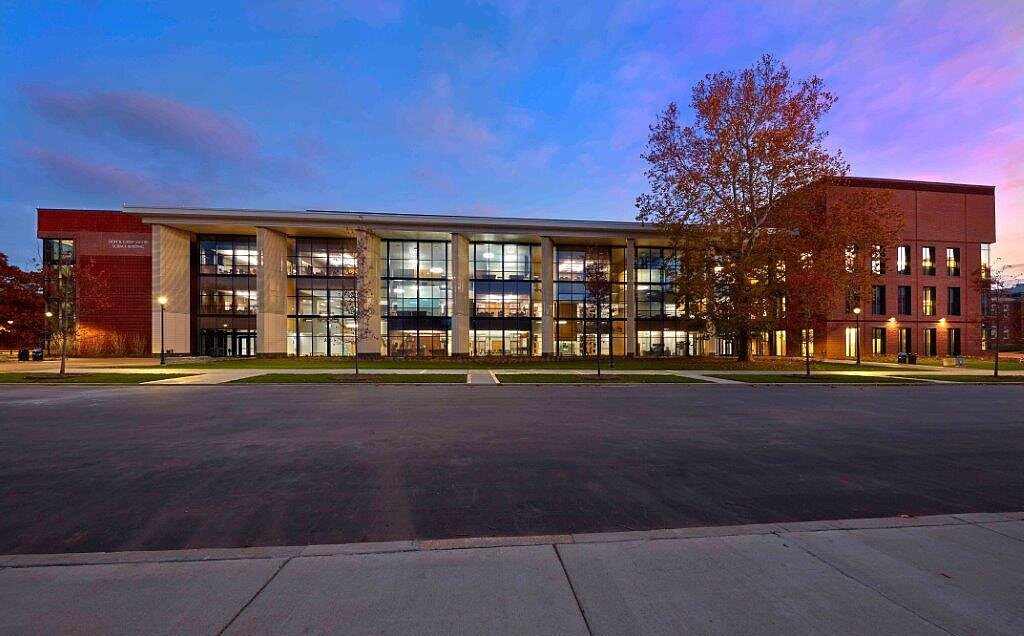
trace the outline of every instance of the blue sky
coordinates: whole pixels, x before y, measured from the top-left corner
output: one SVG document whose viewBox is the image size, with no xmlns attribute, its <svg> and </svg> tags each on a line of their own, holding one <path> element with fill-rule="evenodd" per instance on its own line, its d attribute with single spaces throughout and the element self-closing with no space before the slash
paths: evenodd
<svg viewBox="0 0 1024 636">
<path fill-rule="evenodd" d="M 705 73 L 747 66 L 769 51 L 788 63 L 797 77 L 819 73 L 841 101 L 827 120 L 832 144 L 844 150 L 856 174 L 996 184 L 1000 256 L 1024 264 L 1024 60 L 1024 14 L 1010 2 L 787 2 L 782 9 L 758 2 L 611 3 L 437 2 L 180 2 L 169 3 L 0 3 L 0 249 L 22 264 L 35 254 L 34 207 L 118 208 L 125 203 L 377 210 L 631 220 L 634 198 L 645 189 L 641 154 L 649 122 L 671 100 L 687 103 L 691 86 Z"/>
</svg>

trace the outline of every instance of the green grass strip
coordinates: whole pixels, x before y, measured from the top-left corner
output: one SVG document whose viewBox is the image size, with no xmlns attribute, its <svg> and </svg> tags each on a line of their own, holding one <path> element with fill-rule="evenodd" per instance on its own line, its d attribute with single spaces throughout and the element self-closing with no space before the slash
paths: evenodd
<svg viewBox="0 0 1024 636">
<path fill-rule="evenodd" d="M 823 373 L 812 373 L 809 377 L 802 374 L 708 374 L 713 377 L 754 384 L 799 383 L 855 384 L 923 384 L 919 381 L 885 376 L 843 375 Z"/>
<path fill-rule="evenodd" d="M 151 373 L 143 374 L 111 373 L 71 373 L 63 375 L 56 373 L 0 373 L 0 383 L 30 384 L 37 383 L 79 384 L 87 383 L 108 384 L 136 384 L 165 379 L 182 377 L 191 374 L 163 374 Z"/>
<path fill-rule="evenodd" d="M 904 377 L 922 378 L 926 378 L 944 381 L 967 383 L 1024 383 L 1024 376 L 1005 376 L 1007 375 L 994 376 L 990 374 L 984 375 L 955 375 L 935 374 L 925 375 L 908 375 Z"/>
<path fill-rule="evenodd" d="M 563 383 L 570 384 L 593 384 L 656 383 L 706 383 L 705 381 L 689 377 L 670 374 L 639 374 L 619 375 L 607 373 L 603 373 L 600 377 L 595 374 L 548 374 L 525 373 L 521 374 L 495 374 L 501 384 Z"/>
</svg>

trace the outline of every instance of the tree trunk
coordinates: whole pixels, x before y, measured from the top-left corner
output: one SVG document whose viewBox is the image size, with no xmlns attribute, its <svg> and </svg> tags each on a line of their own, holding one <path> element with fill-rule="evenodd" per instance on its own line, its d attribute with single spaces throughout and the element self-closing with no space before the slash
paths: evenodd
<svg viewBox="0 0 1024 636">
<path fill-rule="evenodd" d="M 742 362 L 748 362 L 750 359 L 750 343 L 751 339 L 750 328 L 745 325 L 739 328 L 737 336 L 737 361 Z"/>
</svg>

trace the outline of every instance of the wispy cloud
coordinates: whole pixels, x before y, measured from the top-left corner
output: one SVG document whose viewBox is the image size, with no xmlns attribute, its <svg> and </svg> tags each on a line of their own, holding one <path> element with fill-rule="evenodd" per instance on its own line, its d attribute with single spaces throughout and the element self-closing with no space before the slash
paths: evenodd
<svg viewBox="0 0 1024 636">
<path fill-rule="evenodd" d="M 257 160 L 259 144 L 254 133 L 244 123 L 180 101 L 148 93 L 128 91 L 98 91 L 78 93 L 57 90 L 36 84 L 26 84 L 23 90 L 29 104 L 37 113 L 67 128 L 95 137 L 114 136 L 134 142 L 174 149 L 204 158 L 215 158 L 246 162 Z"/>
<path fill-rule="evenodd" d="M 429 145 L 446 152 L 460 155 L 475 154 L 482 150 L 497 145 L 498 138 L 487 123 L 457 109 L 452 97 L 452 88 L 450 78 L 446 75 L 438 75 L 431 79 L 426 93 L 416 104 L 399 109 L 399 125 L 406 136 L 414 143 Z"/>
</svg>

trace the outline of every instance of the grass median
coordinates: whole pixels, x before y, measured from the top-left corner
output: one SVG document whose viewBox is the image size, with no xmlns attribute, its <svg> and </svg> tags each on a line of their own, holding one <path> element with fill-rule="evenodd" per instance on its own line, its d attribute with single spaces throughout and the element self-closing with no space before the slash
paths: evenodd
<svg viewBox="0 0 1024 636">
<path fill-rule="evenodd" d="M 1002 375 L 998 376 L 988 375 L 952 375 L 942 374 L 920 375 L 907 375 L 904 377 L 921 378 L 926 378 L 944 381 L 964 383 L 1024 383 L 1024 376 L 1010 376 Z"/>
<path fill-rule="evenodd" d="M 621 375 L 604 373 L 600 376 L 593 374 L 571 374 L 523 373 L 521 374 L 496 374 L 498 381 L 503 384 L 530 384 L 545 383 L 588 384 L 681 383 L 707 383 L 703 380 L 671 374 L 635 374 Z"/>
<path fill-rule="evenodd" d="M 139 373 L 135 374 L 125 373 L 71 373 L 63 375 L 56 373 L 0 373 L 0 384 L 136 384 L 164 379 L 183 377 L 191 374 L 173 374 Z"/>
<path fill-rule="evenodd" d="M 466 384 L 466 376 L 458 373 L 440 374 L 422 374 L 416 373 L 396 374 L 378 373 L 356 374 L 322 373 L 299 374 L 287 373 L 270 373 L 238 379 L 231 382 L 237 384 L 265 383 L 280 384 L 302 384 L 306 383 L 321 384 L 405 384 L 438 383 Z"/>
<path fill-rule="evenodd" d="M 821 373 L 813 374 L 809 376 L 801 374 L 708 374 L 712 377 L 753 384 L 805 383 L 832 384 L 924 384 L 922 381 L 886 376 L 852 375 L 845 375 Z"/>
</svg>

